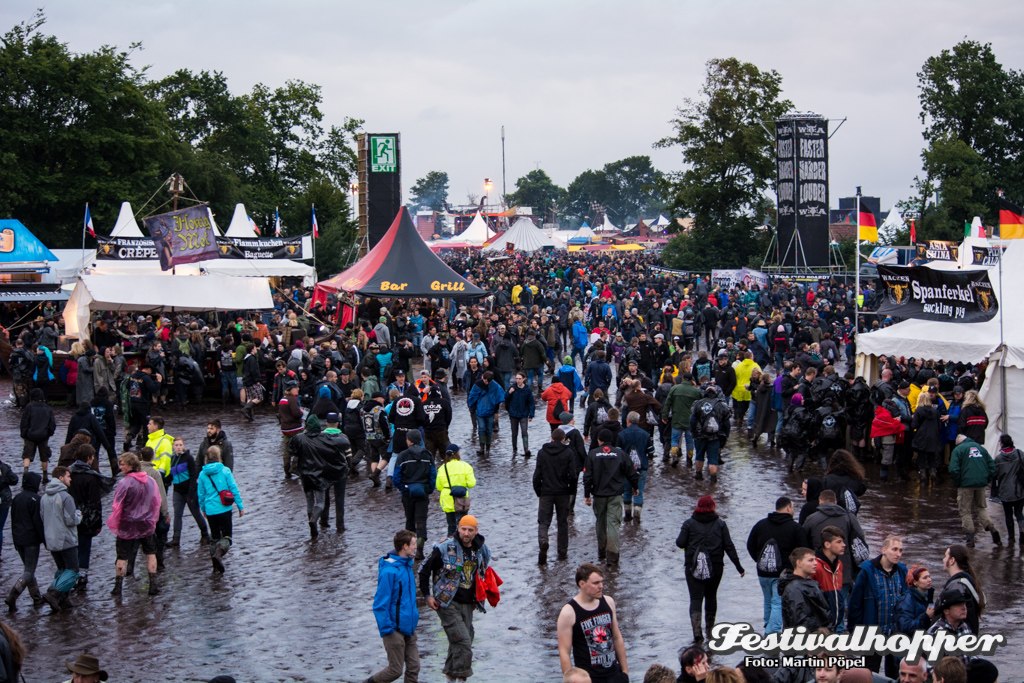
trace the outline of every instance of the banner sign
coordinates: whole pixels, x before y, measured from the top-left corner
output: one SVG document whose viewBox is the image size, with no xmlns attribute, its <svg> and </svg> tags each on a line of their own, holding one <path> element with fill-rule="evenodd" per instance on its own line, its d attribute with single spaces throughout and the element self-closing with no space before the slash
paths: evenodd
<svg viewBox="0 0 1024 683">
<path fill-rule="evenodd" d="M 1003 251 L 1004 247 L 986 247 L 972 246 L 973 265 L 994 266 L 998 265 Z"/>
<path fill-rule="evenodd" d="M 401 167 L 401 139 L 399 133 L 384 134 L 364 134 L 357 137 L 358 161 L 359 222 L 361 234 L 364 229 L 368 239 L 368 246 L 371 250 L 384 236 L 402 208 Z"/>
<path fill-rule="evenodd" d="M 649 266 L 650 270 L 656 273 L 661 273 L 672 274 L 684 279 L 688 278 L 690 276 L 690 272 L 686 270 L 671 269 L 658 266 Z"/>
<path fill-rule="evenodd" d="M 303 253 L 301 237 L 292 237 L 240 238 L 216 237 L 217 248 L 221 258 L 262 260 L 269 259 L 301 259 Z M 157 251 L 151 238 L 105 237 L 98 236 L 97 260 L 136 260 L 157 259 Z"/>
<path fill-rule="evenodd" d="M 931 240 L 926 242 L 916 244 L 916 258 L 920 259 L 957 262 L 959 255 L 959 244 L 951 241 L 941 241 Z"/>
<path fill-rule="evenodd" d="M 217 258 L 219 254 L 208 208 L 203 204 L 142 219 L 152 238 L 162 270 L 168 270 L 175 266 Z"/>
<path fill-rule="evenodd" d="M 940 271 L 926 267 L 914 266 L 908 267 L 879 265 L 878 269 L 882 290 L 882 302 L 877 313 L 902 317 L 949 322 L 973 323 L 989 321 L 998 312 L 998 303 L 986 270 L 959 271 Z"/>
<path fill-rule="evenodd" d="M 748 289 L 755 285 L 761 287 L 767 286 L 768 282 L 768 276 L 758 271 L 746 268 L 740 269 L 724 269 L 712 270 L 711 279 L 712 285 L 726 288 L 736 286 L 740 284 L 745 285 Z"/>
<path fill-rule="evenodd" d="M 791 116 L 775 121 L 776 152 L 777 234 L 779 253 L 779 265 L 787 267 L 823 267 L 829 265 L 829 242 L 828 149 L 828 119 L 814 114 L 803 116 Z"/>
</svg>

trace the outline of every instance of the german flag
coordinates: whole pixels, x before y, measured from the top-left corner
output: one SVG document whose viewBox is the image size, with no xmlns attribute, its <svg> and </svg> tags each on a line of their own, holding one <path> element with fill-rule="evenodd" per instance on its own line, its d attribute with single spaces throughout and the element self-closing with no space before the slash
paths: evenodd
<svg viewBox="0 0 1024 683">
<path fill-rule="evenodd" d="M 1000 239 L 1020 239 L 1024 238 L 1024 211 L 1018 206 L 1002 197 L 999 197 L 999 217 Z"/>
<path fill-rule="evenodd" d="M 865 241 L 874 242 L 878 242 L 878 234 L 877 225 L 873 213 L 861 206 L 858 199 L 858 225 L 859 239 Z"/>
</svg>

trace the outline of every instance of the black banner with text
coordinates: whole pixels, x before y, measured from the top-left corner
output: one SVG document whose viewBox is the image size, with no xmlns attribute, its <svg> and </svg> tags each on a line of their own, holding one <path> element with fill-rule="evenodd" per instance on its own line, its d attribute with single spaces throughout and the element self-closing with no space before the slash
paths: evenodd
<svg viewBox="0 0 1024 683">
<path fill-rule="evenodd" d="M 882 286 L 881 303 L 877 313 L 907 318 L 915 318 L 946 322 L 971 323 L 984 322 L 993 318 L 998 311 L 998 303 L 986 270 L 958 271 L 941 271 L 926 267 L 914 266 L 907 267 L 878 265 L 879 278 Z"/>
<path fill-rule="evenodd" d="M 302 258 L 302 237 L 284 237 L 248 238 L 216 237 L 216 245 L 221 258 L 261 260 L 272 259 L 289 259 L 296 260 Z M 157 252 L 152 238 L 116 237 L 98 237 L 97 260 L 137 260 L 158 259 Z"/>
</svg>

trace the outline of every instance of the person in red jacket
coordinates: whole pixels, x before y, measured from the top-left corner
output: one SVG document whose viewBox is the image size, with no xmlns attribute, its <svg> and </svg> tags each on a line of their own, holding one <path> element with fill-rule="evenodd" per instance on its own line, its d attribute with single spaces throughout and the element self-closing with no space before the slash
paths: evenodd
<svg viewBox="0 0 1024 683">
<path fill-rule="evenodd" d="M 287 448 L 288 444 L 292 437 L 303 431 L 303 416 L 298 397 L 300 387 L 297 382 L 292 381 L 285 384 L 285 393 L 278 403 L 278 415 L 280 423 L 280 427 L 284 442 L 283 465 L 286 478 L 291 478 L 292 472 L 292 457 Z"/>
<path fill-rule="evenodd" d="M 887 481 L 888 471 L 894 460 L 895 444 L 904 442 L 904 433 L 907 427 L 887 409 L 884 404 L 875 408 L 875 413 L 871 428 L 871 438 L 881 438 L 882 446 L 882 458 L 880 472 L 880 478 L 883 482 Z M 897 482 L 901 478 L 897 475 Z"/>
<path fill-rule="evenodd" d="M 845 622 L 845 599 L 842 593 L 843 575 L 843 566 L 841 558 L 845 550 L 846 545 L 845 534 L 836 526 L 827 526 L 821 531 L 822 547 L 815 552 L 816 564 L 812 577 L 818 584 L 826 599 L 832 621 L 829 626 L 830 630 L 836 633 L 844 631 Z"/>
<path fill-rule="evenodd" d="M 541 393 L 541 397 L 547 404 L 546 420 L 549 424 L 552 430 L 561 426 L 560 413 L 568 411 L 572 395 L 570 389 L 561 383 L 557 374 L 553 379 L 551 385 Z M 559 409 L 555 408 L 560 401 L 563 406 Z"/>
</svg>

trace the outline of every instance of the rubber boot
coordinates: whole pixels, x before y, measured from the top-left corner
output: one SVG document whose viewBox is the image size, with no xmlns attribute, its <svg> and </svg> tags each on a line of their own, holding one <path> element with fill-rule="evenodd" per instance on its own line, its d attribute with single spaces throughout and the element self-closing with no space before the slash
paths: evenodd
<svg viewBox="0 0 1024 683">
<path fill-rule="evenodd" d="M 670 463 L 672 467 L 677 467 L 681 456 L 681 449 L 678 447 L 672 447 L 670 453 Z"/>
<path fill-rule="evenodd" d="M 88 581 L 88 570 L 80 569 L 79 574 L 75 587 L 78 590 L 84 590 L 87 585 Z"/>
<path fill-rule="evenodd" d="M 694 452 L 692 449 L 688 449 L 686 457 L 686 468 L 692 467 L 693 462 Z"/>
<path fill-rule="evenodd" d="M 9 594 L 5 601 L 7 604 L 9 609 L 9 613 L 13 613 L 17 611 L 16 601 L 21 592 L 23 592 L 26 585 L 23 580 L 19 579 L 11 589 Z"/>
<path fill-rule="evenodd" d="M 39 608 L 45 603 L 39 591 L 38 583 L 34 577 L 28 582 L 27 587 L 33 602 L 33 607 Z"/>
<path fill-rule="evenodd" d="M 642 506 L 640 505 L 634 505 L 633 516 L 634 521 L 638 524 L 641 522 L 641 518 Z"/>
<path fill-rule="evenodd" d="M 165 543 L 165 547 L 169 548 L 176 547 L 180 547 L 180 537 L 175 536 Z"/>
<path fill-rule="evenodd" d="M 424 538 L 417 538 L 417 549 L 415 557 L 415 561 L 420 561 L 424 560 L 424 551 L 423 551 L 426 539 Z"/>
<path fill-rule="evenodd" d="M 989 528 L 994 545 L 998 546 L 1002 546 L 1002 542 L 1000 534 L 998 530 L 993 526 Z"/>
<path fill-rule="evenodd" d="M 547 564 L 547 555 L 549 547 L 549 543 L 546 541 L 542 541 L 544 542 L 540 542 L 539 547 L 538 564 L 543 565 Z"/>
<path fill-rule="evenodd" d="M 370 473 L 369 478 L 371 481 L 373 489 L 381 486 L 380 475 L 380 470 L 375 470 Z"/>
<path fill-rule="evenodd" d="M 61 593 L 59 599 L 59 603 L 62 609 L 65 610 L 73 609 L 76 606 L 71 601 L 69 595 L 65 593 Z"/>
<path fill-rule="evenodd" d="M 152 596 L 159 594 L 159 589 L 157 586 L 157 573 L 149 573 L 149 580 L 148 595 Z"/>
<path fill-rule="evenodd" d="M 255 405 L 252 401 L 247 401 L 245 405 L 242 409 L 243 414 L 250 423 L 254 421 L 253 409 Z"/>
<path fill-rule="evenodd" d="M 391 475 L 386 477 L 385 487 L 385 491 L 391 491 L 393 488 L 393 483 Z"/>
<path fill-rule="evenodd" d="M 598 556 L 599 560 L 605 560 L 607 556 L 606 548 L 602 547 L 599 546 L 598 552 Z"/>
<path fill-rule="evenodd" d="M 966 547 L 971 548 L 976 547 L 975 540 L 975 533 L 966 533 Z"/>
<path fill-rule="evenodd" d="M 632 503 L 625 503 L 624 506 L 624 521 L 631 521 L 633 517 L 632 510 Z"/>
<path fill-rule="evenodd" d="M 1024 530 L 1019 531 L 1019 543 L 1022 548 L 1024 548 Z"/>
<path fill-rule="evenodd" d="M 309 524 L 310 538 L 312 542 L 318 539 L 319 533 L 316 522 L 312 520 Z"/>
<path fill-rule="evenodd" d="M 200 540 L 199 544 L 201 547 L 208 546 L 210 542 L 210 538 L 208 533 L 203 533 Z"/>
<path fill-rule="evenodd" d="M 699 468 L 695 471 L 694 478 L 696 480 L 704 480 L 703 471 L 703 463 L 698 463 Z"/>
<path fill-rule="evenodd" d="M 607 564 L 613 567 L 617 567 L 619 563 L 619 553 L 617 552 L 607 551 Z"/>
<path fill-rule="evenodd" d="M 46 603 L 52 608 L 53 612 L 61 612 L 60 599 L 60 595 L 54 587 L 50 587 L 42 596 Z"/>
<path fill-rule="evenodd" d="M 225 570 L 223 559 L 227 552 L 227 547 L 218 543 L 214 550 L 211 559 L 214 570 L 219 573 L 223 574 Z"/>
<path fill-rule="evenodd" d="M 718 478 L 717 473 L 715 474 L 711 474 L 709 475 L 709 479 L 711 484 L 717 484 Z"/>
<path fill-rule="evenodd" d="M 888 480 L 888 476 L 889 468 L 888 466 L 882 465 L 880 469 L 880 481 L 884 483 Z"/>
<path fill-rule="evenodd" d="M 701 627 L 701 620 L 700 615 L 696 615 L 690 614 L 691 627 L 693 632 L 693 642 L 698 644 L 703 642 L 704 638 Z"/>
</svg>

